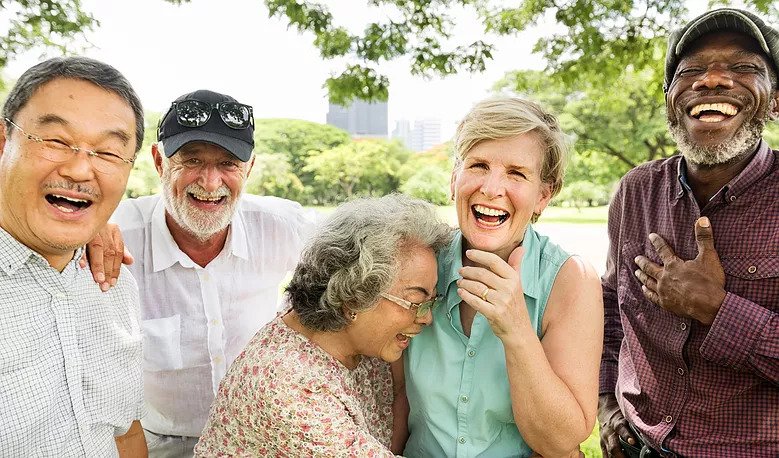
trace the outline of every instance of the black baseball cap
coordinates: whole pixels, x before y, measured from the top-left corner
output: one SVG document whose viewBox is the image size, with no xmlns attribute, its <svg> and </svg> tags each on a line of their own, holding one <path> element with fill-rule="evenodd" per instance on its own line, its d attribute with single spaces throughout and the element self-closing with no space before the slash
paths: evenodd
<svg viewBox="0 0 779 458">
<path fill-rule="evenodd" d="M 705 13 L 692 20 L 686 25 L 672 32 L 669 36 L 665 67 L 664 89 L 666 93 L 673 79 L 676 68 L 685 50 L 696 40 L 708 33 L 719 31 L 733 31 L 745 34 L 755 39 L 765 53 L 769 61 L 773 65 L 775 72 L 779 67 L 779 32 L 756 15 L 748 11 L 732 8 L 720 8 Z"/>
<path fill-rule="evenodd" d="M 208 90 L 198 90 L 178 97 L 161 121 L 158 130 L 158 140 L 163 142 L 166 157 L 170 157 L 186 144 L 195 141 L 211 143 L 223 148 L 245 163 L 250 160 L 254 145 L 254 122 L 250 122 L 249 127 L 241 129 L 235 129 L 226 125 L 219 114 L 214 111 L 204 125 L 197 127 L 189 127 L 182 125 L 178 122 L 175 106 L 176 103 L 189 100 L 196 100 L 213 105 L 224 102 L 237 102 L 233 97 Z"/>
</svg>

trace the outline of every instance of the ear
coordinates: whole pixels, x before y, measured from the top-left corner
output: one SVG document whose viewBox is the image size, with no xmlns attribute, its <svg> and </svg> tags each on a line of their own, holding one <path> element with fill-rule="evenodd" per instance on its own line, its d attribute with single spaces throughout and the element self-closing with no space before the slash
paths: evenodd
<svg viewBox="0 0 779 458">
<path fill-rule="evenodd" d="M 551 187 L 548 183 L 541 183 L 540 195 L 534 208 L 534 212 L 540 215 L 543 211 L 548 205 L 552 198 Z"/>
<path fill-rule="evenodd" d="M 770 119 L 774 120 L 779 119 L 779 90 L 774 91 L 773 97 L 769 103 L 769 115 Z"/>
<path fill-rule="evenodd" d="M 6 140 L 7 126 L 5 122 L 0 122 L 0 156 L 1 158 L 4 154 Z"/>
<path fill-rule="evenodd" d="M 455 184 L 461 170 L 461 166 L 458 164 L 453 168 L 450 180 L 450 197 L 453 202 L 455 199 Z"/>
<path fill-rule="evenodd" d="M 162 167 L 163 158 L 158 148 L 158 144 L 154 143 L 151 147 L 151 153 L 153 157 L 155 167 L 157 171 L 159 176 L 162 177 L 163 172 Z"/>
<path fill-rule="evenodd" d="M 249 165 L 246 175 L 247 179 L 250 174 L 253 168 L 255 162 L 256 156 L 254 155 L 252 155 Z"/>
</svg>

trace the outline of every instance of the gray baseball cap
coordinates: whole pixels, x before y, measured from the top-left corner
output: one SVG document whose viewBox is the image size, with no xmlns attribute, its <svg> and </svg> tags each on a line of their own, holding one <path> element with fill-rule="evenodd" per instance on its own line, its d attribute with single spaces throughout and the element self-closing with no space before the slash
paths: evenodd
<svg viewBox="0 0 779 458">
<path fill-rule="evenodd" d="M 714 31 L 733 31 L 743 33 L 752 37 L 756 40 L 773 65 L 775 72 L 779 67 L 779 31 L 767 24 L 753 13 L 743 10 L 731 8 L 722 8 L 706 12 L 691 21 L 686 25 L 673 31 L 669 36 L 665 67 L 664 92 L 667 92 L 673 79 L 676 68 L 686 48 L 703 35 Z"/>
</svg>

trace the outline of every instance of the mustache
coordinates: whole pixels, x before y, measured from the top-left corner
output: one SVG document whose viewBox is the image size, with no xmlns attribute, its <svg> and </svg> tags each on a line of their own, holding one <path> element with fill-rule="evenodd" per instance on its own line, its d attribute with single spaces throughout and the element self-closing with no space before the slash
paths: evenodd
<svg viewBox="0 0 779 458">
<path fill-rule="evenodd" d="M 745 110 L 751 102 L 749 98 L 741 94 L 736 94 L 727 89 L 721 88 L 715 88 L 711 89 L 701 89 L 695 92 L 695 94 L 681 101 L 685 107 L 691 99 L 702 97 L 716 97 L 720 96 L 734 99 L 741 103 L 741 104 Z"/>
<path fill-rule="evenodd" d="M 41 189 L 44 191 L 53 191 L 62 190 L 75 191 L 81 194 L 85 194 L 92 198 L 97 199 L 101 198 L 101 193 L 96 189 L 91 186 L 66 180 L 61 180 L 59 181 L 50 181 L 43 184 Z"/>
</svg>

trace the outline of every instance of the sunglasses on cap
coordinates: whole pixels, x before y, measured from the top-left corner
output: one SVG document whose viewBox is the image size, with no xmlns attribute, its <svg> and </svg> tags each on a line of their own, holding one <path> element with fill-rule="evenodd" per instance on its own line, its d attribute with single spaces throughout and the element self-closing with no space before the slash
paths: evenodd
<svg viewBox="0 0 779 458">
<path fill-rule="evenodd" d="M 178 123 L 183 126 L 193 128 L 200 127 L 206 124 L 209 120 L 213 111 L 217 111 L 224 124 L 233 129 L 245 129 L 253 125 L 253 111 L 251 106 L 236 102 L 224 102 L 212 103 L 195 100 L 183 100 L 185 101 L 173 102 L 169 112 L 175 110 L 176 118 Z"/>
</svg>

